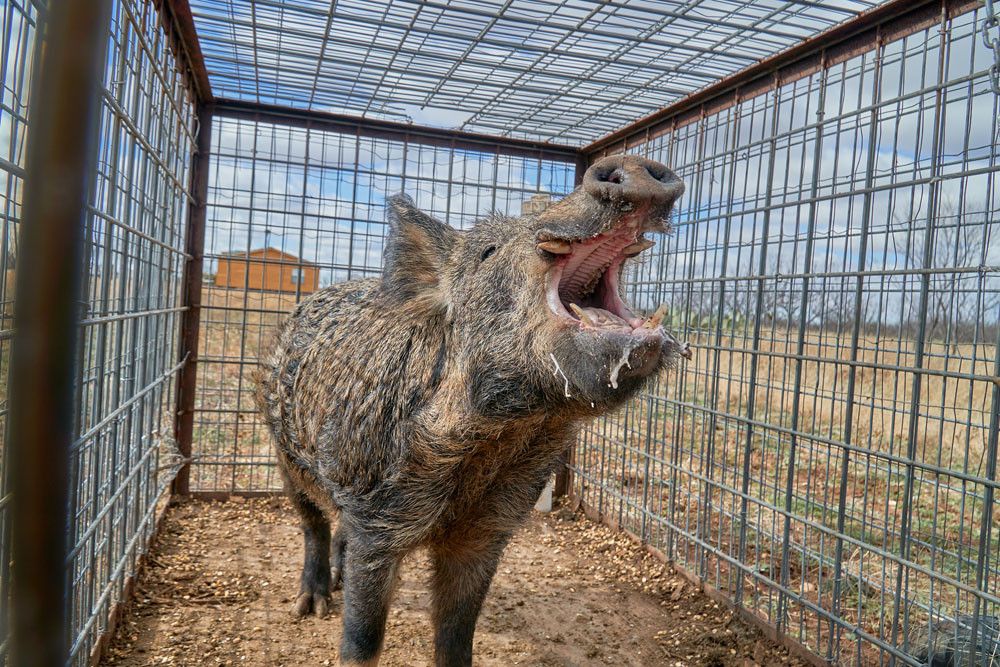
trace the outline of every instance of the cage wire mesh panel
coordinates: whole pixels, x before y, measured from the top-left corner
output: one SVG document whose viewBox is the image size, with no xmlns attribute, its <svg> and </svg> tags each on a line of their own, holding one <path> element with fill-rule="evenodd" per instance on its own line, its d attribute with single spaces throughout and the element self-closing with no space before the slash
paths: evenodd
<svg viewBox="0 0 1000 667">
<path fill-rule="evenodd" d="M 423 210 L 461 229 L 491 211 L 520 215 L 524 203 L 566 194 L 572 190 L 576 163 L 469 150 L 235 118 L 213 118 L 198 375 L 192 455 L 191 490 L 195 492 L 272 491 L 282 489 L 269 434 L 256 415 L 251 377 L 260 347 L 283 316 L 309 294 L 337 282 L 380 275 L 385 232 L 384 197 L 407 192 Z"/>
<path fill-rule="evenodd" d="M 632 300 L 647 309 L 668 301 L 671 325 L 694 344 L 697 354 L 620 412 L 587 427 L 574 453 L 574 492 L 603 515 L 646 540 L 725 595 L 827 659 L 848 664 L 922 664 L 953 649 L 965 661 L 975 637 L 974 664 L 1000 664 L 996 479 L 1000 313 L 1000 113 L 988 76 L 995 59 L 976 31 L 985 14 L 981 8 L 925 29 L 679 126 L 635 149 L 673 166 L 687 183 L 673 236 L 663 240 L 659 254 L 633 269 Z"/>
<path fill-rule="evenodd" d="M 152 2 L 121 0 L 113 4 L 102 90 L 97 162 L 86 218 L 84 295 L 78 358 L 76 438 L 71 449 L 71 550 L 68 565 L 72 592 L 68 612 L 72 663 L 86 664 L 98 635 L 105 630 L 111 607 L 120 600 L 125 579 L 134 573 L 136 560 L 152 530 L 156 508 L 172 478 L 175 448 L 171 440 L 180 319 L 190 159 L 194 146 L 193 108 Z"/>
<path fill-rule="evenodd" d="M 612 2 L 547 0 L 431 1 L 349 0 L 333 3 L 326 0 L 192 0 L 191 4 L 213 91 L 220 97 L 450 127 L 496 135 L 545 140 L 578 145 L 597 139 L 750 65 L 881 4 L 859 0 L 789 3 L 782 0 L 667 2 L 662 1 Z"/>
</svg>

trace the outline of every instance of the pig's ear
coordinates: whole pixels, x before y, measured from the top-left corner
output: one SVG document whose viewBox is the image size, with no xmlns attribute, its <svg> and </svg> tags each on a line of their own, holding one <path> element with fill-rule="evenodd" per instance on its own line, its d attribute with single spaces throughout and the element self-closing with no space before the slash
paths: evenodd
<svg viewBox="0 0 1000 667">
<path fill-rule="evenodd" d="M 387 199 L 386 211 L 389 227 L 384 252 L 383 285 L 388 293 L 410 306 L 434 312 L 447 311 L 448 304 L 447 300 L 446 269 L 450 254 L 458 238 L 458 232 L 448 225 L 424 213 L 416 208 L 411 198 L 405 195 L 397 195 Z"/>
</svg>

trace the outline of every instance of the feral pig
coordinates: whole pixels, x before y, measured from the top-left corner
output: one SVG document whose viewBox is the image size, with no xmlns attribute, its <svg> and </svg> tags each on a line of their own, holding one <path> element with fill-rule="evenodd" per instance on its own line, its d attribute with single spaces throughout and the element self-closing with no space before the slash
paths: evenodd
<svg viewBox="0 0 1000 667">
<path fill-rule="evenodd" d="M 389 199 L 383 276 L 346 282 L 318 291 L 302 303 L 279 329 L 273 348 L 262 352 L 256 403 L 273 434 L 288 493 L 302 519 L 306 556 L 294 614 L 326 614 L 332 589 L 344 584 L 341 664 L 377 664 L 387 612 L 402 557 L 417 546 L 429 549 L 437 665 L 470 665 L 475 622 L 506 543 L 531 510 L 561 454 L 573 442 L 580 423 L 623 404 L 651 376 L 689 351 L 662 327 L 663 308 L 645 321 L 629 310 L 620 297 L 620 278 L 625 261 L 653 245 L 644 234 L 668 231 L 667 215 L 685 186 L 666 166 L 635 156 L 611 156 L 598 161 L 586 171 L 582 187 L 541 213 L 515 218 L 494 215 L 461 232 L 419 211 L 404 195 Z M 331 538 L 330 518 L 340 521 Z"/>
</svg>

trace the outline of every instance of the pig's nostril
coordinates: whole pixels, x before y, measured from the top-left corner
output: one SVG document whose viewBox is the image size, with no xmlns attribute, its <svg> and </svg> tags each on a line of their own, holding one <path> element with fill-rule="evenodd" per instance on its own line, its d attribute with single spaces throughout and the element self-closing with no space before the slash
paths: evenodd
<svg viewBox="0 0 1000 667">
<path fill-rule="evenodd" d="M 646 171 L 654 180 L 661 182 L 670 182 L 672 174 L 666 167 L 662 167 L 662 165 L 646 165 Z"/>
<path fill-rule="evenodd" d="M 622 185 L 625 180 L 625 172 L 620 168 L 599 168 L 593 170 L 593 178 L 596 183 Z"/>
</svg>

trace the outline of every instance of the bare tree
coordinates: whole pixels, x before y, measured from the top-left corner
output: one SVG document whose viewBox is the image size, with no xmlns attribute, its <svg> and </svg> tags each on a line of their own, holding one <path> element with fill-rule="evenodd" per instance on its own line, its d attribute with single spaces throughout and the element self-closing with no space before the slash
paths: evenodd
<svg viewBox="0 0 1000 667">
<path fill-rule="evenodd" d="M 995 326 L 1000 298 L 997 278 L 989 276 L 983 271 L 969 272 L 970 268 L 987 267 L 988 243 L 991 230 L 996 221 L 989 221 L 984 214 L 966 215 L 953 204 L 944 204 L 931 232 L 930 247 L 924 229 L 925 221 L 901 220 L 895 224 L 905 228 L 907 232 L 896 232 L 897 236 L 905 234 L 903 251 L 906 269 L 929 273 L 929 290 L 927 299 L 926 322 L 928 335 L 933 338 L 957 342 L 971 338 L 978 325 L 982 336 L 984 328 Z M 912 329 L 919 325 L 920 298 L 912 298 L 908 305 L 908 324 Z"/>
</svg>

